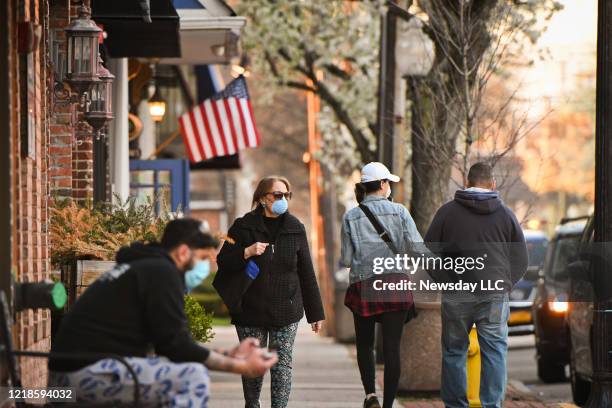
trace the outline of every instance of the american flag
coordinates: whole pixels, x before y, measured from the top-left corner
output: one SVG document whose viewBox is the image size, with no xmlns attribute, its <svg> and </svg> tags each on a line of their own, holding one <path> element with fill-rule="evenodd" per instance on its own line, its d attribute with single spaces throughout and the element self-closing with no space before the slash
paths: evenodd
<svg viewBox="0 0 612 408">
<path fill-rule="evenodd" d="M 232 155 L 247 147 L 257 147 L 260 143 L 260 136 L 257 129 L 250 102 L 245 78 L 240 76 L 228 84 L 225 89 L 209 98 L 188 112 L 179 117 L 179 122 L 182 136 L 191 162 L 195 163 L 218 156 Z"/>
</svg>

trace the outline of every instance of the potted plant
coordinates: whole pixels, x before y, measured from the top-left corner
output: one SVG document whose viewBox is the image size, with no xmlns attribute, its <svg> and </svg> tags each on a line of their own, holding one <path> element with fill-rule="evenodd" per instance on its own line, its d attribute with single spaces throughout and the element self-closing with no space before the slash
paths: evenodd
<svg viewBox="0 0 612 408">
<path fill-rule="evenodd" d="M 136 198 L 132 197 L 124 202 L 105 203 L 94 206 L 81 205 L 72 200 L 59 201 L 51 210 L 50 231 L 50 252 L 52 265 L 60 271 L 60 278 L 67 288 L 69 295 L 69 306 L 73 303 L 81 292 L 100 274 L 112 267 L 116 252 L 122 247 L 135 241 L 152 242 L 160 240 L 166 224 L 173 216 L 168 214 L 157 215 L 155 200 L 149 199 L 143 203 L 138 203 Z M 204 342 L 212 339 L 212 313 L 206 313 L 198 303 L 190 296 L 185 297 L 185 309 L 194 339 Z"/>
</svg>

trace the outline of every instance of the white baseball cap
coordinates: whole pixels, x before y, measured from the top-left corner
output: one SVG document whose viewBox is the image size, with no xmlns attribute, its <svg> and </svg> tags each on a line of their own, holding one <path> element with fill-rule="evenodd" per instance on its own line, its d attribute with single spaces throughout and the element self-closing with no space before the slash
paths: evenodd
<svg viewBox="0 0 612 408">
<path fill-rule="evenodd" d="M 398 182 L 400 179 L 400 177 L 391 173 L 385 165 L 379 162 L 370 162 L 363 167 L 361 171 L 361 181 L 362 183 L 379 180 L 388 180 L 394 182 Z"/>
</svg>

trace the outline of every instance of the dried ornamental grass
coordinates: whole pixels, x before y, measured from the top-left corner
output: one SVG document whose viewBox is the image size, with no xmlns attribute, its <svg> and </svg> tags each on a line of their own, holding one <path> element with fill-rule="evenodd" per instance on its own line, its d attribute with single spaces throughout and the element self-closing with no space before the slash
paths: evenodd
<svg viewBox="0 0 612 408">
<path fill-rule="evenodd" d="M 118 204 L 105 204 L 90 208 L 78 204 L 71 200 L 60 202 L 56 207 L 51 209 L 50 236 L 51 261 L 56 266 L 71 263 L 78 259 L 88 259 L 113 260 L 116 252 L 123 246 L 135 241 L 151 242 L 159 240 L 161 236 L 168 217 L 155 215 L 155 202 L 151 200 L 139 205 L 134 198 L 129 198 L 126 202 Z"/>
</svg>

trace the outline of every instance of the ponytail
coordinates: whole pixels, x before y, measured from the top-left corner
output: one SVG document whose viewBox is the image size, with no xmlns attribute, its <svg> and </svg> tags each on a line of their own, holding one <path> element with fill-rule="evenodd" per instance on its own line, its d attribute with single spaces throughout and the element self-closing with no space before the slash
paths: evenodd
<svg viewBox="0 0 612 408">
<path fill-rule="evenodd" d="M 355 184 L 355 188 L 354 190 L 357 201 L 360 205 L 364 198 L 365 198 L 366 192 L 365 186 L 361 183 L 357 183 Z"/>
<path fill-rule="evenodd" d="M 355 183 L 355 194 L 357 202 L 360 204 L 363 200 L 367 194 L 380 190 L 382 187 L 382 180 L 376 180 L 363 183 Z"/>
</svg>

